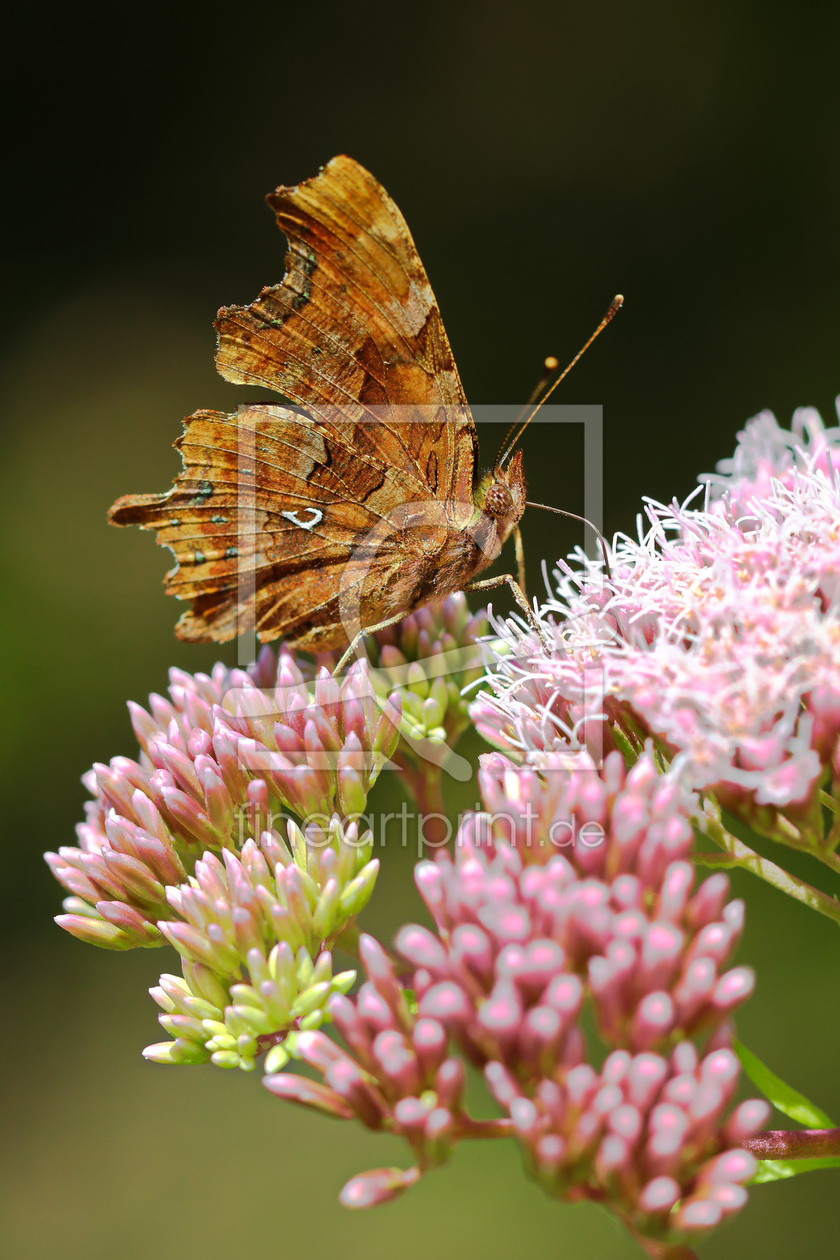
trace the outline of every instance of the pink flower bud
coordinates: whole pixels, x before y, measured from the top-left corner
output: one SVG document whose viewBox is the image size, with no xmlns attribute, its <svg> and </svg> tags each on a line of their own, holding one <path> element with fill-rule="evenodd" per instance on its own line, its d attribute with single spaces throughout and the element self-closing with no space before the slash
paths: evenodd
<svg viewBox="0 0 840 1260">
<path fill-rule="evenodd" d="M 415 967 L 423 967 L 435 975 L 442 977 L 448 975 L 449 965 L 446 951 L 436 937 L 429 931 L 419 926 L 411 926 L 401 929 L 396 938 L 395 945 L 398 952 Z"/>
<path fill-rule="evenodd" d="M 681 1196 L 681 1189 L 679 1183 L 669 1176 L 660 1176 L 654 1178 L 645 1185 L 638 1199 L 640 1209 L 651 1214 L 668 1212 L 674 1206 Z"/>
<path fill-rule="evenodd" d="M 444 982 L 433 986 L 424 993 L 419 1002 L 419 1015 L 439 1021 L 446 1027 L 467 1023 L 472 1018 L 472 1007 L 464 991 L 457 985 L 451 982 Z"/>
<path fill-rule="evenodd" d="M 741 1103 L 735 1110 L 724 1127 L 725 1140 L 732 1145 L 740 1145 L 764 1128 L 771 1113 L 771 1106 L 763 1100 L 753 1099 Z"/>
<path fill-rule="evenodd" d="M 395 1198 L 417 1182 L 422 1174 L 419 1168 L 404 1170 L 392 1168 L 374 1170 L 352 1178 L 341 1191 L 339 1199 L 343 1206 L 355 1209 L 369 1208 Z"/>
<path fill-rule="evenodd" d="M 447 1043 L 445 1028 L 436 1020 L 422 1017 L 416 1023 L 412 1033 L 412 1042 L 415 1053 L 427 1079 L 432 1077 L 444 1059 Z"/>
<path fill-rule="evenodd" d="M 263 1078 L 263 1085 L 277 1097 L 340 1119 L 354 1119 L 355 1113 L 351 1106 L 334 1091 L 322 1084 L 300 1077 L 289 1074 L 275 1074 Z"/>
<path fill-rule="evenodd" d="M 461 1104 L 466 1086 L 466 1073 L 462 1061 L 455 1058 L 447 1058 L 441 1064 L 436 1073 L 434 1081 L 434 1088 L 441 1106 L 451 1111 L 458 1109 Z"/>
</svg>

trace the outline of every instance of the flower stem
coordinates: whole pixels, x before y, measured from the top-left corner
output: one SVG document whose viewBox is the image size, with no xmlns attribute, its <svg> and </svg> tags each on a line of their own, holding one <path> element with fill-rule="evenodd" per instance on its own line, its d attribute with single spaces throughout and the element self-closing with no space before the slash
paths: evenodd
<svg viewBox="0 0 840 1260">
<path fill-rule="evenodd" d="M 513 1122 L 509 1119 L 505 1118 L 485 1120 L 477 1120 L 463 1114 L 460 1118 L 461 1134 L 462 1138 L 489 1139 L 507 1138 L 514 1135 Z"/>
<path fill-rule="evenodd" d="M 814 858 L 836 872 L 840 874 L 840 858 L 833 850 L 835 845 L 829 842 L 824 845 L 819 842 L 812 842 L 805 838 L 790 821 L 779 815 L 776 820 L 774 831 L 772 837 L 775 841 L 785 846 Z"/>
<path fill-rule="evenodd" d="M 742 1145 L 760 1159 L 783 1159 L 814 1158 L 830 1156 L 840 1156 L 840 1128 L 821 1130 L 765 1131 L 743 1142 Z"/>
<path fill-rule="evenodd" d="M 694 860 L 708 867 L 739 867 L 749 871 L 787 895 L 840 924 L 840 901 L 792 875 L 768 859 L 764 858 L 729 832 L 714 813 L 714 808 L 707 799 L 707 806 L 703 815 L 694 819 L 699 830 L 723 850 L 723 854 L 703 853 L 694 855 Z"/>
<path fill-rule="evenodd" d="M 403 781 L 404 785 L 416 802 L 420 815 L 422 826 L 422 840 L 434 850 L 444 845 L 451 830 L 447 817 L 443 793 L 443 778 L 441 768 L 434 764 L 424 763 L 420 768 L 406 770 Z"/>
<path fill-rule="evenodd" d="M 835 815 L 840 814 L 840 803 L 828 792 L 821 790 L 819 794 L 820 803 Z"/>
<path fill-rule="evenodd" d="M 840 858 L 835 852 L 831 851 L 818 849 L 814 850 L 808 849 L 810 853 L 830 869 L 840 874 Z"/>
<path fill-rule="evenodd" d="M 342 930 L 342 931 L 334 941 L 333 948 L 340 948 L 355 959 L 359 959 L 359 948 L 360 930 L 356 924 L 355 919 Z"/>
<path fill-rule="evenodd" d="M 696 1252 L 682 1244 L 670 1244 L 646 1238 L 627 1225 L 630 1233 L 652 1260 L 698 1260 Z"/>
</svg>

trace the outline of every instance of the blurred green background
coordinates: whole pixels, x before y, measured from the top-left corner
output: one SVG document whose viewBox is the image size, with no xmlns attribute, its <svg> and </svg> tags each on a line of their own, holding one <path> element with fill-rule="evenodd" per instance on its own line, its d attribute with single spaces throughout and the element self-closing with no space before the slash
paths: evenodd
<svg viewBox="0 0 840 1260">
<path fill-rule="evenodd" d="M 51 924 L 61 897 L 39 855 L 72 840 L 85 796 L 78 777 L 94 760 L 134 751 L 124 701 L 164 689 L 168 665 L 204 669 L 219 653 L 173 641 L 177 607 L 160 589 L 167 559 L 146 535 L 108 529 L 105 510 L 122 492 L 166 489 L 179 464 L 171 448 L 183 416 L 202 405 L 232 409 L 245 395 L 214 375 L 212 317 L 221 303 L 246 302 L 282 274 L 282 242 L 261 197 L 278 183 L 301 180 L 341 150 L 369 165 L 404 209 L 436 291 L 470 399 L 515 404 L 529 393 L 544 354 L 572 355 L 618 289 L 627 308 L 566 384 L 558 401 L 604 403 L 606 528 L 632 530 L 641 495 L 681 496 L 733 446 L 736 429 L 763 406 L 787 421 L 794 406 L 812 402 L 829 418 L 839 389 L 840 165 L 836 68 L 840 45 L 840 10 L 832 3 L 521 3 L 154 5 L 124 7 L 81 2 L 17 6 L 6 13 L 0 84 L 5 125 L 0 498 L 3 649 L 3 1104 L 0 1247 L 11 1260 L 138 1258 L 193 1260 L 249 1253 L 360 1257 L 633 1257 L 638 1250 L 596 1209 L 556 1207 L 523 1179 L 512 1147 L 460 1149 L 451 1167 L 382 1211 L 351 1216 L 334 1203 L 339 1186 L 356 1170 L 404 1159 L 397 1144 L 281 1106 L 245 1075 L 147 1066 L 138 1051 L 159 1034 L 147 989 L 174 961 L 161 950 L 119 957 L 79 945 Z M 742 1037 L 781 1074 L 840 1116 L 837 930 L 754 882 L 738 881 L 750 907 L 740 959 L 758 967 L 759 989 L 739 1020 Z M 780 1256 L 825 1248 L 836 1230 L 837 1173 L 755 1189 L 748 1210 L 700 1250 L 707 1257 Z M 580 447 L 573 430 L 539 426 L 524 444 L 533 497 L 580 511 Z M 386 934 L 416 909 L 408 854 L 389 850 L 368 926 Z M 578 536 L 551 517 L 526 523 L 531 560 L 563 554 Z"/>
</svg>

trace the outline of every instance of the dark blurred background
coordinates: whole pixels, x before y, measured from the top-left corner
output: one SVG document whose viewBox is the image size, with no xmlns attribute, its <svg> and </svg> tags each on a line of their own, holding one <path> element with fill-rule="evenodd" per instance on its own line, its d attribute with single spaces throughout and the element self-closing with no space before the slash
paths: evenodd
<svg viewBox="0 0 840 1260">
<path fill-rule="evenodd" d="M 768 406 L 786 423 L 795 405 L 816 404 L 829 421 L 840 386 L 840 167 L 837 84 L 840 11 L 835 3 L 512 3 L 160 5 L 122 7 L 82 1 L 7 8 L 0 79 L 5 124 L 0 479 L 4 718 L 3 1034 L 6 1151 L 2 1171 L 4 1253 L 12 1260 L 121 1256 L 187 1260 L 237 1254 L 379 1257 L 632 1257 L 639 1252 L 596 1209 L 555 1207 L 522 1177 L 512 1148 L 460 1150 L 452 1167 L 380 1213 L 349 1215 L 334 1204 L 338 1188 L 352 1172 L 405 1158 L 396 1144 L 279 1106 L 248 1076 L 145 1065 L 138 1050 L 159 1035 L 147 989 L 175 960 L 158 950 L 121 957 L 81 946 L 51 924 L 61 898 L 39 855 L 72 839 L 85 795 L 78 778 L 92 761 L 135 750 L 123 702 L 165 688 L 168 665 L 204 669 L 220 653 L 173 641 L 177 606 L 161 592 L 166 559 L 148 536 L 108 529 L 105 510 L 122 492 L 166 489 L 179 465 L 171 446 L 184 415 L 203 405 L 232 410 L 244 394 L 214 375 L 212 319 L 219 304 L 247 302 L 282 274 L 282 244 L 262 197 L 277 184 L 306 178 L 336 152 L 350 152 L 380 177 L 405 213 L 436 290 L 469 398 L 478 403 L 519 403 L 529 392 L 545 354 L 570 358 L 619 289 L 627 308 L 563 387 L 557 401 L 604 403 L 606 528 L 632 530 L 642 494 L 683 497 L 731 448 L 745 418 Z M 761 885 L 739 882 L 751 905 L 741 959 L 759 968 L 759 990 L 739 1021 L 743 1038 L 785 1076 L 838 1116 L 837 931 Z M 707 1257 L 781 1256 L 824 1247 L 836 1230 L 836 1184 L 827 1173 L 753 1191 L 748 1211 L 700 1250 Z M 573 430 L 538 426 L 524 444 L 533 497 L 580 511 L 580 446 Z M 385 852 L 381 891 L 367 923 L 384 934 L 415 912 L 408 854 Z M 528 555 L 554 559 L 579 539 L 548 516 L 527 522 Z"/>
</svg>

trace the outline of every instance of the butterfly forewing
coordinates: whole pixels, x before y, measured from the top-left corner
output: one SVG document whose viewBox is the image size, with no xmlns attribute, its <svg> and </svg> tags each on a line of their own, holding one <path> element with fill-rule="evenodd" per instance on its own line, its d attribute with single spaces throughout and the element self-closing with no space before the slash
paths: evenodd
<svg viewBox="0 0 840 1260">
<path fill-rule="evenodd" d="M 418 406 L 417 423 L 438 416 L 434 431 L 416 435 L 415 464 L 424 482 L 430 454 L 436 455 L 440 497 L 471 496 L 476 454 L 475 432 L 436 299 L 403 216 L 384 188 L 360 164 L 342 155 L 329 162 L 318 176 L 293 187 L 281 187 L 268 198 L 287 240 L 286 273 L 281 284 L 266 288 L 250 307 L 228 307 L 219 312 L 217 366 L 223 377 L 236 383 L 268 385 L 321 419 L 358 418 L 394 429 L 398 448 L 405 439 L 399 434 L 412 421 L 406 409 Z"/>
</svg>

